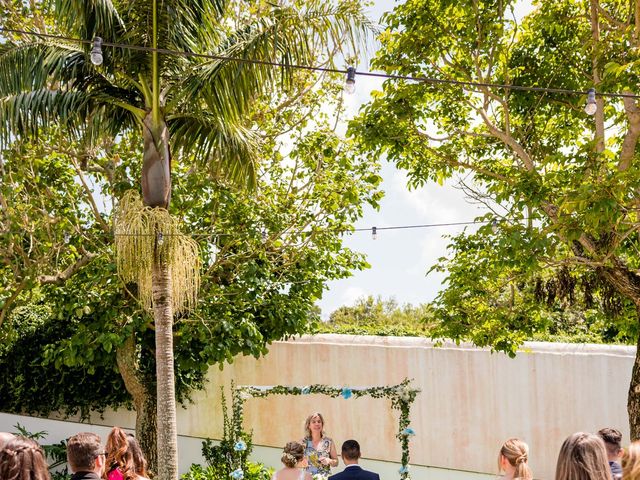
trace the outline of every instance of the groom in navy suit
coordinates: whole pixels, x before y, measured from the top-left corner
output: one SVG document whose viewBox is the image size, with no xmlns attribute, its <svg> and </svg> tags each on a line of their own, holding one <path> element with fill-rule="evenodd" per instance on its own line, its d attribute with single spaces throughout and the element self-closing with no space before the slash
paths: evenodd
<svg viewBox="0 0 640 480">
<path fill-rule="evenodd" d="M 358 461 L 361 456 L 360 447 L 357 441 L 353 440 L 348 440 L 343 443 L 341 451 L 342 460 L 346 466 L 344 470 L 341 472 L 329 477 L 329 480 L 381 480 L 378 474 L 363 469 L 358 465 Z"/>
</svg>

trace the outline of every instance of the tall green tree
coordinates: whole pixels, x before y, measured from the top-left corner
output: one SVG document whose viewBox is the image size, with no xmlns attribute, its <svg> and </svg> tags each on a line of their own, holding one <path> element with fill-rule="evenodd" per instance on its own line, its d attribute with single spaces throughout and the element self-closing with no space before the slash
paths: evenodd
<svg viewBox="0 0 640 480">
<path fill-rule="evenodd" d="M 292 85 L 292 72 L 286 68 L 277 69 L 267 65 L 224 60 L 228 57 L 310 65 L 329 58 L 345 44 L 355 49 L 369 26 L 357 3 L 295 2 L 280 5 L 267 2 L 174 0 L 119 2 L 52 0 L 43 3 L 44 17 L 53 23 L 48 31 L 86 40 L 101 36 L 107 42 L 152 47 L 152 53 L 119 47 L 105 48 L 103 64 L 92 65 L 88 48 L 77 43 L 43 38 L 12 38 L 0 46 L 0 140 L 5 144 L 15 138 L 38 138 L 43 128 L 61 124 L 84 145 L 92 146 L 130 131 L 138 132 L 143 146 L 140 175 L 143 200 L 146 207 L 168 209 L 171 197 L 172 153 L 178 161 L 186 160 L 241 185 L 255 186 L 257 131 L 249 121 L 258 95 Z M 177 478 L 173 342 L 174 294 L 171 263 L 157 243 L 153 247 L 150 285 L 138 285 L 139 291 L 151 287 L 156 344 L 159 478 L 165 480 Z M 221 58 L 210 60 L 187 56 L 161 56 L 156 48 L 214 54 Z M 81 256 L 76 267 L 90 261 Z M 109 226 L 102 221 L 105 233 Z"/>
<path fill-rule="evenodd" d="M 640 2 L 585 0 L 540 1 L 532 13 L 519 20 L 512 1 L 484 1 L 408 0 L 386 16 L 387 28 L 380 38 L 382 46 L 372 65 L 389 73 L 468 83 L 458 84 L 388 80 L 350 128 L 354 136 L 362 141 L 363 150 L 379 155 L 385 154 L 408 173 L 411 187 L 462 175 L 468 192 L 490 208 L 484 228 L 452 238 L 450 254 L 435 267 L 449 271 L 448 284 L 438 300 L 445 327 L 441 333 L 512 353 L 531 332 L 545 326 L 538 299 L 551 303 L 584 299 L 586 308 L 604 311 L 611 330 L 639 339 L 640 285 L 638 245 L 638 214 L 640 107 L 637 99 L 596 96 L 596 115 L 585 114 L 586 95 L 519 91 L 508 86 L 552 87 L 580 91 L 639 93 Z M 640 438 L 640 347 L 629 388 L 628 407 L 632 439 Z M 493 87 L 485 84 L 502 84 L 508 87 Z"/>
</svg>

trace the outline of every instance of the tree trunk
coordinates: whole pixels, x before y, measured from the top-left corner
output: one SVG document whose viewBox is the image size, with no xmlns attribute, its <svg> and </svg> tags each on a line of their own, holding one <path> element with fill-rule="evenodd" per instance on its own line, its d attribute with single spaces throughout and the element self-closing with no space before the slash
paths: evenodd
<svg viewBox="0 0 640 480">
<path fill-rule="evenodd" d="M 158 476 L 159 480 L 177 480 L 178 476 L 177 436 L 173 340 L 172 282 L 169 264 L 155 260 L 154 265 L 152 279 L 154 320 L 155 320 L 157 398 L 157 428 Z"/>
<path fill-rule="evenodd" d="M 143 132 L 144 143 L 142 175 L 141 181 L 144 204 L 151 207 L 159 207 L 168 209 L 171 195 L 171 157 L 169 145 L 169 136 L 167 126 L 163 119 L 159 124 L 154 124 L 151 113 L 148 113 L 144 119 Z"/>
<path fill-rule="evenodd" d="M 136 412 L 136 436 L 147 462 L 148 471 L 153 475 L 157 472 L 157 443 L 156 439 L 157 413 L 156 395 L 153 389 L 148 385 L 140 374 L 137 350 L 134 336 L 131 336 L 116 352 L 117 364 L 127 390 L 132 396 Z"/>
<path fill-rule="evenodd" d="M 628 394 L 627 408 L 628 412 L 630 431 L 630 439 L 633 441 L 640 439 L 640 335 L 638 336 L 636 353 Z M 638 308 L 638 317 L 640 320 L 640 308 Z"/>
</svg>

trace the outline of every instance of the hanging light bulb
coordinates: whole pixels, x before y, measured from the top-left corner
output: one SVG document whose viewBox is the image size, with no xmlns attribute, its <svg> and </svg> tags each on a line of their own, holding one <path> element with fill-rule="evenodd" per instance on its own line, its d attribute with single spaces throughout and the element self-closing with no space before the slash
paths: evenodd
<svg viewBox="0 0 640 480">
<path fill-rule="evenodd" d="M 491 223 L 491 227 L 492 231 L 494 234 L 498 233 L 499 228 L 498 227 L 498 223 L 496 219 L 493 219 Z"/>
<path fill-rule="evenodd" d="M 93 41 L 93 48 L 90 54 L 91 62 L 95 65 L 100 65 L 103 63 L 102 42 L 102 37 L 95 37 Z"/>
<path fill-rule="evenodd" d="M 268 234 L 266 230 L 267 229 L 263 229 L 261 233 L 262 238 L 262 242 L 265 243 L 268 239 Z"/>
<path fill-rule="evenodd" d="M 371 230 L 372 234 L 372 239 L 375 240 L 377 239 L 377 227 L 375 226 L 373 226 Z"/>
<path fill-rule="evenodd" d="M 348 67 L 347 70 L 347 77 L 345 82 L 344 89 L 347 94 L 353 94 L 355 91 L 355 81 L 356 71 L 354 67 Z"/>
<path fill-rule="evenodd" d="M 158 246 L 162 246 L 164 242 L 164 236 L 160 231 L 157 235 L 157 244 Z"/>
<path fill-rule="evenodd" d="M 70 234 L 68 232 L 64 232 L 63 236 L 63 240 L 65 244 L 69 244 L 70 240 Z"/>
<path fill-rule="evenodd" d="M 593 115 L 595 114 L 597 110 L 596 97 L 596 91 L 594 88 L 590 88 L 587 92 L 587 102 L 585 106 L 585 112 L 589 115 Z"/>
</svg>

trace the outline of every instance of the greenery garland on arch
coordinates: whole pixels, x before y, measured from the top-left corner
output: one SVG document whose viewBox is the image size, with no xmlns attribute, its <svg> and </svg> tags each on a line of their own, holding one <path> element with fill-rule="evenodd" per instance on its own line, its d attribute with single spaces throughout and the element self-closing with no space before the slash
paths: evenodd
<svg viewBox="0 0 640 480">
<path fill-rule="evenodd" d="M 239 386 L 235 387 L 234 403 L 238 402 L 233 407 L 234 411 L 238 410 L 240 419 L 242 418 L 243 406 L 245 401 L 251 398 L 264 398 L 271 395 L 299 395 L 320 394 L 335 398 L 340 397 L 345 399 L 362 397 L 385 398 L 390 399 L 392 409 L 400 411 L 397 437 L 400 442 L 402 450 L 401 467 L 398 472 L 402 480 L 410 479 L 409 464 L 409 438 L 417 433 L 410 427 L 410 408 L 420 390 L 412 387 L 410 380 L 405 378 L 400 384 L 389 386 L 365 387 L 340 387 L 317 384 L 305 386 Z M 242 472 L 238 470 L 235 478 L 241 478 Z"/>
</svg>

